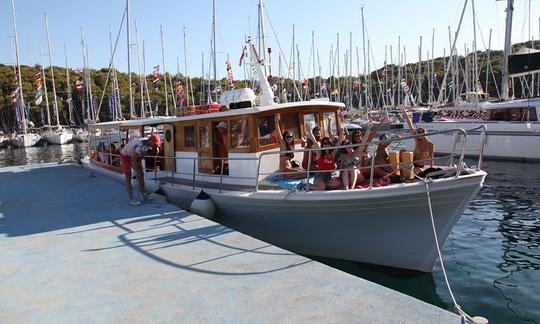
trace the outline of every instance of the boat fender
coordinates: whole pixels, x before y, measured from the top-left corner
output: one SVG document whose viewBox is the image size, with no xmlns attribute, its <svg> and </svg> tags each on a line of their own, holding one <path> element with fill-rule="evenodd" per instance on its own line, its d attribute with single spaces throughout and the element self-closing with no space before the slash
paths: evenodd
<svg viewBox="0 0 540 324">
<path fill-rule="evenodd" d="M 215 213 L 215 207 L 209 195 L 202 190 L 196 197 L 192 203 L 190 209 L 190 211 L 206 218 L 213 218 Z"/>
</svg>

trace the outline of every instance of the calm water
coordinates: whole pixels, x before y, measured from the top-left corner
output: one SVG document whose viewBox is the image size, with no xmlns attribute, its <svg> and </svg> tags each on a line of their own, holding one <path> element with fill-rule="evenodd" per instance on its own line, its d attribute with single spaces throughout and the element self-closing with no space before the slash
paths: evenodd
<svg viewBox="0 0 540 324">
<path fill-rule="evenodd" d="M 486 161 L 483 168 L 489 173 L 484 187 L 476 198 L 466 210 L 444 246 L 443 255 L 450 282 L 458 302 L 468 314 L 484 316 L 492 323 L 540 323 L 540 164 Z M 354 263 L 332 260 L 319 260 L 342 270 L 402 292 L 443 308 L 453 310 L 453 305 L 442 276 L 441 267 L 437 264 L 433 273 L 420 275 L 384 272 L 367 269 Z M 28 164 L 59 161 L 68 162 L 77 160 L 86 149 L 86 144 L 61 145 L 22 149 L 0 149 L 0 166 Z"/>
</svg>

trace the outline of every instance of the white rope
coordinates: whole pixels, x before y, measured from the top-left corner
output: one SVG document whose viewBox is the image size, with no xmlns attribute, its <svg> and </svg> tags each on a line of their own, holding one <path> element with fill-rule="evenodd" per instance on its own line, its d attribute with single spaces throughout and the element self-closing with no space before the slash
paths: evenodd
<svg viewBox="0 0 540 324">
<path fill-rule="evenodd" d="M 464 321 L 474 323 L 487 323 L 487 320 L 482 317 L 477 317 L 473 318 L 465 312 L 457 302 L 449 282 L 444 263 L 441 251 L 439 244 L 435 225 L 429 187 L 429 183 L 433 180 L 420 177 L 416 175 L 415 176 L 423 181 L 426 187 L 427 198 L 433 232 L 437 249 L 439 259 L 444 277 L 449 293 L 454 304 L 455 311 L 461 316 Z"/>
</svg>

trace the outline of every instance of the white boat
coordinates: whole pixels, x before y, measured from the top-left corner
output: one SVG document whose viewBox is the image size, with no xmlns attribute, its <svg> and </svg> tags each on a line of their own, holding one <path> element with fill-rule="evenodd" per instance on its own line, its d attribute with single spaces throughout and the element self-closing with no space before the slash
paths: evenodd
<svg viewBox="0 0 540 324">
<path fill-rule="evenodd" d="M 45 139 L 49 144 L 60 145 L 71 143 L 73 136 L 73 132 L 69 129 L 61 127 L 57 128 L 56 127 L 54 128 L 49 130 L 45 132 L 44 132 L 43 136 Z"/>
<path fill-rule="evenodd" d="M 340 127 L 338 114 L 344 105 L 340 103 L 309 101 L 279 104 L 274 102 L 274 96 L 255 49 L 250 45 L 262 92 L 256 100 L 239 104 L 243 108 L 205 114 L 168 118 L 155 118 L 93 124 L 90 129 L 109 129 L 114 126 L 123 131 L 138 129 L 145 137 L 144 127 L 161 124 L 164 130 L 164 154 L 159 170 L 145 173 L 147 190 L 162 190 L 171 202 L 260 239 L 300 254 L 334 258 L 398 268 L 428 272 L 432 270 L 438 254 L 432 226 L 425 183 L 420 181 L 375 187 L 371 177 L 368 189 L 313 191 L 302 189 L 286 189 L 272 181 L 279 164 L 280 145 L 272 140 L 271 132 L 277 112 L 281 115 L 280 127 L 295 134 L 297 155 L 309 154 L 310 150 L 302 150 L 300 138 L 308 124 L 320 126 L 324 136 L 328 136 L 327 129 Z M 443 168 L 448 176 L 433 180 L 429 184 L 434 224 L 439 243 L 442 246 L 465 208 L 482 186 L 486 173 L 480 169 L 480 161 L 478 168 L 463 169 L 460 162 L 457 168 Z M 83 166 L 122 182 L 124 178 L 119 163 L 99 162 L 93 151 L 89 158 L 83 160 Z M 217 150 L 212 144 L 218 126 L 228 128 L 227 169 L 223 158 L 216 157 Z M 203 190 L 208 196 L 207 203 L 215 208 L 215 213 L 207 212 L 195 206 Z M 221 166 L 217 175 L 216 166 Z M 91 142 L 89 147 L 97 147 Z M 464 131 L 457 131 L 466 136 Z"/>
<path fill-rule="evenodd" d="M 540 98 L 533 98 L 529 99 L 519 99 L 496 103 L 486 102 L 481 102 L 476 105 L 468 104 L 457 105 L 447 108 L 443 107 L 435 110 L 434 120 L 429 122 L 421 121 L 417 123 L 417 127 L 422 127 L 431 132 L 458 128 L 471 129 L 484 125 L 487 129 L 487 139 L 484 150 L 484 156 L 490 158 L 535 162 L 540 162 L 540 123 L 537 119 L 540 115 Z M 454 138 L 451 133 L 446 136 L 429 138 L 435 145 L 438 153 L 448 153 L 454 150 Z M 470 144 L 465 153 L 470 156 L 478 156 L 480 152 L 480 143 L 481 139 L 480 132 L 468 132 Z"/>
<path fill-rule="evenodd" d="M 31 147 L 35 145 L 41 140 L 41 136 L 39 134 L 33 133 L 27 133 L 25 134 L 18 134 L 14 136 L 11 140 L 11 145 L 18 148 L 22 148 Z"/>
<path fill-rule="evenodd" d="M 431 131 L 438 131 L 457 128 L 472 129 L 484 125 L 487 129 L 487 140 L 484 152 L 485 157 L 490 158 L 534 162 L 540 162 L 540 98 L 508 99 L 508 77 L 531 75 L 540 71 L 540 51 L 532 49 L 521 50 L 511 55 L 510 39 L 513 8 L 513 0 L 508 0 L 506 11 L 506 26 L 502 86 L 502 101 L 496 102 L 487 101 L 484 94 L 479 91 L 466 93 L 453 105 L 434 108 L 433 120 L 419 121 L 416 127 L 422 127 Z M 452 152 L 454 144 L 454 136 L 432 138 L 438 152 L 445 153 Z M 478 157 L 480 137 L 479 132 L 469 132 L 471 145 L 465 154 Z"/>
</svg>

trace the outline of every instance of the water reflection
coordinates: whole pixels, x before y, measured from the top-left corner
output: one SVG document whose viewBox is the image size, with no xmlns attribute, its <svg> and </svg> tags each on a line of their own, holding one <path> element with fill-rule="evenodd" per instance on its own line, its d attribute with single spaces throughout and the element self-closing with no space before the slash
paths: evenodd
<svg viewBox="0 0 540 324">
<path fill-rule="evenodd" d="M 18 165 L 35 164 L 53 162 L 60 162 L 64 163 L 73 162 L 78 162 L 82 156 L 86 153 L 88 143 L 72 143 L 74 144 L 60 145 L 46 145 L 38 147 L 22 148 L 12 148 L 12 147 L 0 149 L 0 167 Z"/>
</svg>

